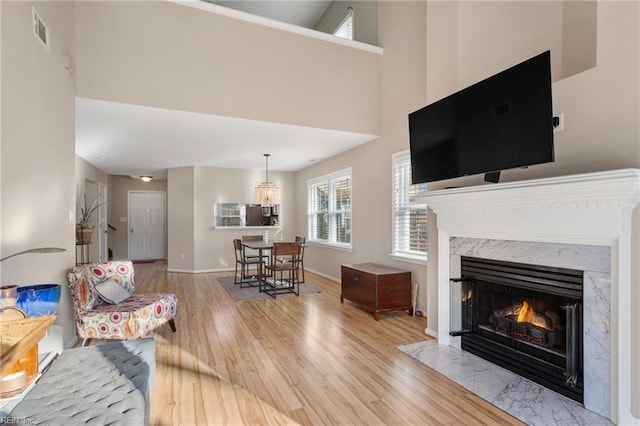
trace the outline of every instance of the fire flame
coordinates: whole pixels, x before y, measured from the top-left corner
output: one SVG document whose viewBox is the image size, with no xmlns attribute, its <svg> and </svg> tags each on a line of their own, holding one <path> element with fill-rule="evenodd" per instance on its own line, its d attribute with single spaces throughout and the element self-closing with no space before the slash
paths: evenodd
<svg viewBox="0 0 640 426">
<path fill-rule="evenodd" d="M 522 306 L 516 320 L 519 323 L 523 322 L 527 322 L 540 327 L 548 329 L 548 325 L 543 321 L 538 318 L 540 318 L 529 305 L 527 301 L 523 301 Z"/>
<path fill-rule="evenodd" d="M 473 294 L 472 290 L 468 290 L 466 294 L 464 294 L 464 290 L 462 290 L 461 301 L 464 302 L 465 302 L 471 299 L 473 295 Z"/>
<path fill-rule="evenodd" d="M 523 303 L 517 318 L 517 323 L 524 322 L 530 322 L 531 318 L 533 315 L 533 311 L 529 306 L 528 302 L 527 301 L 523 301 Z"/>
</svg>

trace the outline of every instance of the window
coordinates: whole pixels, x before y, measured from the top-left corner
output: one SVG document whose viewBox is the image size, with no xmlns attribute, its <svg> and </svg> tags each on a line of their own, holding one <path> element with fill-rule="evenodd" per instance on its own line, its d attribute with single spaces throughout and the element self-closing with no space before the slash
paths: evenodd
<svg viewBox="0 0 640 426">
<path fill-rule="evenodd" d="M 335 36 L 346 39 L 353 40 L 353 32 L 354 34 L 353 27 L 353 19 L 354 17 L 353 12 L 353 8 L 349 7 L 347 15 L 341 23 L 336 29 L 333 34 Z"/>
<path fill-rule="evenodd" d="M 339 247 L 350 248 L 352 243 L 351 227 L 351 168 L 330 175 L 308 181 L 308 231 L 309 241 L 322 244 L 334 245 Z"/>
<path fill-rule="evenodd" d="M 403 257 L 426 261 L 427 251 L 427 205 L 415 202 L 415 196 L 427 190 L 427 184 L 411 185 L 411 167 L 409 151 L 404 151 L 393 156 L 393 232 L 393 255 Z"/>
</svg>

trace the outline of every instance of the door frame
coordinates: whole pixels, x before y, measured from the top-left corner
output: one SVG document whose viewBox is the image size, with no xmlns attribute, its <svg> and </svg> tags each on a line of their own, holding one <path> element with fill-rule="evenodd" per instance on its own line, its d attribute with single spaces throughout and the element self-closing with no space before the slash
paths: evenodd
<svg viewBox="0 0 640 426">
<path fill-rule="evenodd" d="M 107 186 L 102 183 L 98 182 L 98 201 L 100 205 L 98 209 L 98 260 L 103 262 L 108 260 L 108 214 L 107 205 L 108 199 Z"/>
<path fill-rule="evenodd" d="M 164 228 L 163 231 L 162 242 L 163 252 L 162 257 L 167 258 L 167 232 L 168 228 L 167 221 L 167 195 L 166 191 L 142 190 L 127 190 L 127 257 L 131 260 L 131 251 L 132 253 L 131 244 L 132 244 L 131 237 L 131 229 L 132 225 L 131 218 L 131 197 L 135 194 L 158 194 L 162 195 L 163 199 Z"/>
<path fill-rule="evenodd" d="M 85 261 L 88 263 L 98 261 L 100 260 L 100 242 L 102 241 L 100 236 L 101 232 L 100 225 L 104 220 L 106 223 L 106 210 L 101 206 L 94 212 L 91 224 L 98 231 L 94 231 L 92 239 L 87 248 Z M 84 179 L 82 195 L 83 197 L 82 203 L 86 200 L 88 206 L 91 206 L 95 202 L 102 203 L 100 190 L 103 185 L 99 182 L 86 178 Z M 97 238 L 98 242 L 96 245 L 96 239 Z M 80 248 L 80 250 L 84 250 L 84 248 Z"/>
</svg>

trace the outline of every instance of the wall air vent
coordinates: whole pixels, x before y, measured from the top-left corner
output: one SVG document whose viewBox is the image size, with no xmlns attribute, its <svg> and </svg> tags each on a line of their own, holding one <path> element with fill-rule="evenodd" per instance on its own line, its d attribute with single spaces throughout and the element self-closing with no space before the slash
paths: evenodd
<svg viewBox="0 0 640 426">
<path fill-rule="evenodd" d="M 50 53 L 49 36 L 49 30 L 45 23 L 40 17 L 35 8 L 32 8 L 33 22 L 33 28 L 34 36 L 39 40 L 46 50 Z"/>
</svg>

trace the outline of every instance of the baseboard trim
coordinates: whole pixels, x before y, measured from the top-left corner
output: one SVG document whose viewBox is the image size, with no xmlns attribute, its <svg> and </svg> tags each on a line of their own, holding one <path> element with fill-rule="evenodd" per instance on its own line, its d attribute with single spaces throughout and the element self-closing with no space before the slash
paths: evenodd
<svg viewBox="0 0 640 426">
<path fill-rule="evenodd" d="M 338 278 L 337 278 L 327 275 L 315 270 L 307 268 L 305 268 L 306 273 L 307 272 L 310 272 L 321 277 L 340 284 L 341 282 L 342 281 Z"/>
</svg>

